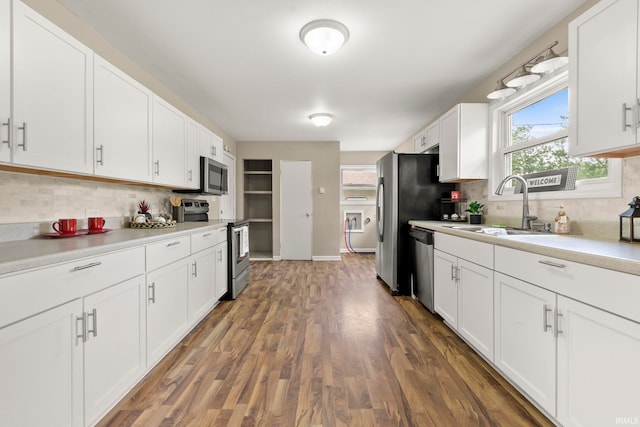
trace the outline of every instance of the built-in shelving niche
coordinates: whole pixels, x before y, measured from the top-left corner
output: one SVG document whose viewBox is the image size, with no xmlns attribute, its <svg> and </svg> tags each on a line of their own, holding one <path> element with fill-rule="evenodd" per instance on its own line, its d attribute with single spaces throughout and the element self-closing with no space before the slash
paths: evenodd
<svg viewBox="0 0 640 427">
<path fill-rule="evenodd" d="M 263 159 L 245 159 L 244 164 L 244 215 L 250 222 L 249 245 L 251 259 L 273 259 L 273 176 L 272 161 Z"/>
</svg>

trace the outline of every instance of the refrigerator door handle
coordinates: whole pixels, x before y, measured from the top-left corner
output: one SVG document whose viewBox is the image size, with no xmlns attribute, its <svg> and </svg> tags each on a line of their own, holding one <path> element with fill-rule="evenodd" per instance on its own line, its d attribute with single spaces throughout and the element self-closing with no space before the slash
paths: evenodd
<svg viewBox="0 0 640 427">
<path fill-rule="evenodd" d="M 381 176 L 379 179 L 378 177 L 377 200 L 377 207 L 376 205 L 377 212 L 376 214 L 378 230 L 378 242 L 384 242 L 384 180 Z"/>
</svg>

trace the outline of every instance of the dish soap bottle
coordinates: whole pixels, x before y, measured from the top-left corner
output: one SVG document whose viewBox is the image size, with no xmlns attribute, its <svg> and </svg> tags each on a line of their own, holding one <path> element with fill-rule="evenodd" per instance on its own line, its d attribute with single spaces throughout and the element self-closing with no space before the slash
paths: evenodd
<svg viewBox="0 0 640 427">
<path fill-rule="evenodd" d="M 554 232 L 558 234 L 570 234 L 570 219 L 566 214 L 564 210 L 564 206 L 560 205 L 560 210 L 558 214 L 555 219 Z"/>
</svg>

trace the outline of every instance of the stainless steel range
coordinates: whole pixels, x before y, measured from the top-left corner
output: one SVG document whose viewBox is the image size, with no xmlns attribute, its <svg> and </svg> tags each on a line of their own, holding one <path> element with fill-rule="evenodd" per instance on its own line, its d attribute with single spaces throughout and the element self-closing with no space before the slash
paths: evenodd
<svg viewBox="0 0 640 427">
<path fill-rule="evenodd" d="M 228 288 L 227 299 L 235 299 L 240 293 L 249 283 L 249 246 L 248 242 L 249 238 L 249 222 L 246 220 L 235 220 L 228 223 L 227 228 L 228 252 Z"/>
</svg>

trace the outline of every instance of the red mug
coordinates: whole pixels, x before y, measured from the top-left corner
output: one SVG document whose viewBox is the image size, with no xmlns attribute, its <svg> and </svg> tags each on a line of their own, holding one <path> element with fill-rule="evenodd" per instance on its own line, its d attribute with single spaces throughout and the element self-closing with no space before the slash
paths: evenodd
<svg viewBox="0 0 640 427">
<path fill-rule="evenodd" d="M 77 219 L 73 218 L 69 218 L 67 219 L 60 219 L 52 224 L 53 229 L 60 234 L 76 234 L 77 230 Z"/>
<path fill-rule="evenodd" d="M 105 224 L 105 219 L 101 217 L 92 217 L 88 218 L 88 227 L 90 232 L 101 232 Z"/>
</svg>

